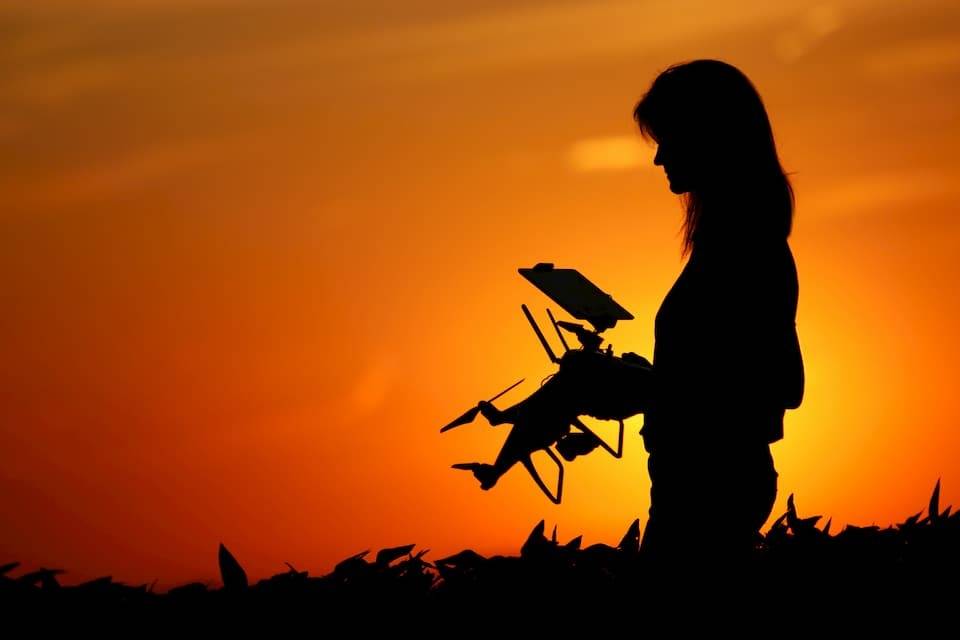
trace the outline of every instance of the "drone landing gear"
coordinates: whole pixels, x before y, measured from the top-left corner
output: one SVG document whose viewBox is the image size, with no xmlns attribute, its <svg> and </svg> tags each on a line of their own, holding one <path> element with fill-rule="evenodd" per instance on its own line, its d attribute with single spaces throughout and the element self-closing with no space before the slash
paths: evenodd
<svg viewBox="0 0 960 640">
<path fill-rule="evenodd" d="M 555 504 L 560 504 L 562 497 L 564 470 L 563 464 L 554 452 L 549 448 L 543 449 L 556 465 L 558 472 L 555 492 L 551 492 L 535 467 L 530 457 L 524 458 L 521 462 L 542 492 Z M 495 486 L 501 474 L 497 472 L 496 466 L 484 463 L 474 462 L 470 463 L 460 463 L 452 465 L 454 469 L 471 471 L 476 479 L 480 482 L 481 489 L 488 490 Z"/>
<path fill-rule="evenodd" d="M 592 436 L 596 441 L 594 447 L 599 446 L 618 459 L 622 458 L 623 452 L 624 434 L 625 428 L 623 420 L 619 420 L 619 425 L 618 442 L 616 450 L 615 450 L 603 440 L 592 430 L 578 418 L 574 418 L 573 424 L 582 431 L 584 435 Z M 573 435 L 582 435 L 580 434 L 570 434 Z"/>
<path fill-rule="evenodd" d="M 583 432 L 566 435 L 557 441 L 556 447 L 561 456 L 569 462 L 573 460 L 578 456 L 587 454 L 599 446 L 618 459 L 622 458 L 625 427 L 623 421 L 619 420 L 619 427 L 617 449 L 612 448 L 580 420 L 576 417 L 572 423 Z M 557 466 L 558 472 L 557 476 L 556 493 L 551 492 L 534 466 L 529 456 L 522 461 L 524 466 L 542 492 L 555 504 L 561 504 L 564 474 L 564 465 L 550 447 L 543 449 Z"/>
<path fill-rule="evenodd" d="M 563 458 L 569 462 L 600 447 L 618 459 L 623 457 L 624 423 L 620 419 L 619 426 L 617 448 L 615 449 L 604 441 L 577 417 L 572 423 L 582 432 L 568 434 L 558 440 L 556 446 L 557 450 Z M 553 504 L 560 504 L 562 499 L 564 472 L 563 463 L 551 447 L 541 449 L 547 454 L 557 467 L 556 491 L 551 491 L 535 467 L 530 456 L 521 460 L 523 465 L 541 491 Z M 495 465 L 475 462 L 471 463 L 461 463 L 452 465 L 455 469 L 471 471 L 480 484 L 482 490 L 488 490 L 495 486 L 501 474 L 497 472 Z"/>
<path fill-rule="evenodd" d="M 553 461 L 556 465 L 558 470 L 556 494 L 551 493 L 534 466 L 530 456 L 523 459 L 522 462 L 524 466 L 542 492 L 555 504 L 560 504 L 562 497 L 564 470 L 563 464 L 554 452 L 549 447 L 543 449 Z"/>
</svg>

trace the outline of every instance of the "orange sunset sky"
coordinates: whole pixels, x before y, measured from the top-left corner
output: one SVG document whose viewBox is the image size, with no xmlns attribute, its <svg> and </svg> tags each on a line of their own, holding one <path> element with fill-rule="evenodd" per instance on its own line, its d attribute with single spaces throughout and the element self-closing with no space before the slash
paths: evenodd
<svg viewBox="0 0 960 640">
<path fill-rule="evenodd" d="M 504 402 L 518 401 L 553 370 L 519 311 L 525 301 L 543 321 L 548 300 L 515 272 L 542 260 L 578 268 L 636 316 L 605 334 L 616 350 L 652 355 L 654 312 L 681 269 L 679 205 L 631 120 L 632 107 L 658 72 L 675 61 L 715 56 L 741 67 L 763 95 L 798 200 L 792 244 L 801 280 L 798 325 L 808 376 L 804 404 L 787 415 L 785 439 L 772 447 L 781 482 L 775 517 L 793 492 L 802 513 L 832 516 L 835 524 L 891 524 L 923 508 L 938 477 L 947 503 L 960 501 L 960 263 L 960 3 L 917 2 L 436 0 L 312 2 L 287 0 L 6 0 L 0 7 L 0 302 L 0 560 L 65 568 L 67 582 L 108 574 L 123 581 L 173 583 L 216 578 L 216 544 L 225 542 L 255 579 L 284 570 L 284 560 L 319 574 L 361 549 L 417 542 L 437 557 L 469 546 L 483 553 L 513 553 L 541 517 L 565 539 L 583 533 L 587 542 L 616 542 L 634 517 L 647 518 L 649 484 L 637 417 L 629 422 L 625 457 L 620 462 L 600 453 L 568 465 L 564 504 L 551 506 L 519 468 L 488 493 L 450 463 L 492 459 L 506 434 L 479 422 L 441 436 L 438 428 L 479 400 L 526 376 Z"/>
</svg>

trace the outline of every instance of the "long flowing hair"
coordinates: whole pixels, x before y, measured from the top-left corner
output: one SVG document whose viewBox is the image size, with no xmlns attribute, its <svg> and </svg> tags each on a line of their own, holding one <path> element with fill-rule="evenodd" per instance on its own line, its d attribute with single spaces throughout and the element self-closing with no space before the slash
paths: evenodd
<svg viewBox="0 0 960 640">
<path fill-rule="evenodd" d="M 682 140 L 686 152 L 696 155 L 699 166 L 706 168 L 698 183 L 682 196 L 685 213 L 683 228 L 683 249 L 685 255 L 697 244 L 724 237 L 764 241 L 773 238 L 785 239 L 790 234 L 794 208 L 794 192 L 779 159 L 769 118 L 759 94 L 751 82 L 739 69 L 723 61 L 704 59 L 674 65 L 659 74 L 643 97 L 635 105 L 633 116 L 643 136 L 656 143 L 663 139 Z"/>
</svg>

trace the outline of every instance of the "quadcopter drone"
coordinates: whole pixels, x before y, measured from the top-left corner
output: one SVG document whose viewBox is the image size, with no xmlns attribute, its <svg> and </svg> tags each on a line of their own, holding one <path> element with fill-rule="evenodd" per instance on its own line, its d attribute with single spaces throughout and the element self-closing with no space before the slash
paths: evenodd
<svg viewBox="0 0 960 640">
<path fill-rule="evenodd" d="M 611 345 L 601 351 L 602 332 L 615 326 L 616 321 L 634 319 L 630 313 L 574 269 L 557 269 L 550 263 L 540 263 L 532 268 L 520 268 L 518 272 L 575 318 L 587 321 L 593 328 L 567 321 L 557 321 L 549 308 L 547 314 L 565 352 L 557 357 L 527 306 L 521 308 L 549 359 L 560 367 L 532 395 L 507 409 L 499 410 L 492 403 L 522 382 L 516 382 L 488 400 L 482 401 L 442 428 L 441 433 L 471 422 L 481 413 L 492 426 L 509 423 L 513 425 L 493 465 L 476 462 L 454 464 L 453 468 L 472 472 L 483 490 L 491 489 L 503 474 L 519 462 L 523 465 L 541 491 L 555 504 L 561 503 L 564 475 L 563 459 L 569 462 L 600 447 L 618 459 L 623 455 L 624 419 L 645 410 L 652 367 L 646 359 L 634 353 L 615 356 Z M 579 418 L 585 415 L 604 420 L 618 420 L 619 430 L 616 449 L 606 443 Z M 532 453 L 543 449 L 557 467 L 556 490 L 550 490 L 533 464 Z M 564 330 L 576 337 L 581 347 L 571 349 L 564 336 Z"/>
</svg>

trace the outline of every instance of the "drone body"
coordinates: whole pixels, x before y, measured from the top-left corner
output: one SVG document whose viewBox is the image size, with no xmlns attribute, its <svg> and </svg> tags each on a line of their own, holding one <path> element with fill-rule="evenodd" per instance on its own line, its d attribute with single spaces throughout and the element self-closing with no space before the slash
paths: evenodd
<svg viewBox="0 0 960 640">
<path fill-rule="evenodd" d="M 524 466 L 543 493 L 553 502 L 559 504 L 562 498 L 564 466 L 552 447 L 568 462 L 601 446 L 617 459 L 622 456 L 624 419 L 645 410 L 653 368 L 646 359 L 631 353 L 615 357 L 610 346 L 602 352 L 600 332 L 615 325 L 617 319 L 632 319 L 631 315 L 573 269 L 554 270 L 550 264 L 519 271 L 576 317 L 587 319 L 596 329 L 591 331 L 578 324 L 555 320 L 551 311 L 547 312 L 565 351 L 558 359 L 525 304 L 521 307 L 551 361 L 559 365 L 559 370 L 526 399 L 502 411 L 493 406 L 492 401 L 516 386 L 519 381 L 488 401 L 483 401 L 443 428 L 442 432 L 472 421 L 480 412 L 491 425 L 509 424 L 513 425 L 493 465 L 476 462 L 452 465 L 457 469 L 472 471 L 484 490 L 492 488 L 501 476 L 519 462 Z M 610 447 L 579 419 L 585 415 L 600 419 L 620 421 L 617 448 Z M 532 463 L 532 453 L 544 450 L 558 468 L 556 489 L 551 492 Z M 560 329 L 574 334 L 580 343 L 580 349 L 570 349 Z"/>
</svg>

